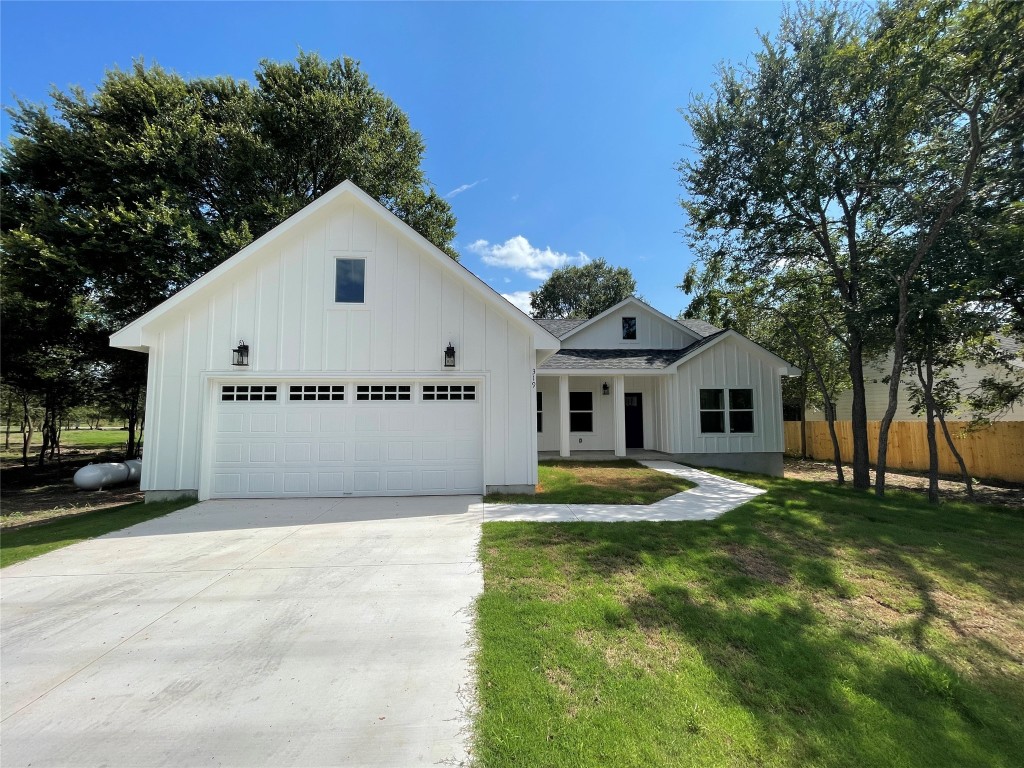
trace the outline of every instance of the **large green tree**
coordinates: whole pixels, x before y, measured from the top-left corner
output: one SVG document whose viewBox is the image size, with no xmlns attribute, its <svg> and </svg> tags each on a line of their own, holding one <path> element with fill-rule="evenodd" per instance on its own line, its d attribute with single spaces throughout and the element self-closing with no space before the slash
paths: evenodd
<svg viewBox="0 0 1024 768">
<path fill-rule="evenodd" d="M 110 71 L 93 95 L 78 89 L 52 92 L 52 109 L 20 102 L 10 112 L 13 137 L 3 151 L 0 185 L 5 283 L 4 375 L 18 375 L 22 386 L 39 389 L 41 370 L 74 370 L 68 364 L 52 366 L 60 350 L 71 350 L 101 364 L 83 372 L 121 391 L 111 394 L 131 426 L 139 423 L 145 379 L 145 357 L 107 347 L 105 336 L 144 313 L 345 179 L 349 178 L 452 257 L 455 220 L 447 203 L 430 186 L 422 170 L 424 143 L 400 108 L 372 85 L 364 72 L 351 59 L 328 61 L 304 52 L 293 63 L 262 62 L 252 84 L 222 78 L 190 80 L 138 61 L 129 71 Z"/>
<path fill-rule="evenodd" d="M 580 266 L 567 266 L 554 270 L 549 278 L 536 290 L 530 293 L 531 313 L 534 317 L 571 318 L 591 318 L 636 293 L 636 283 L 628 267 L 612 267 L 603 259 L 597 259 Z"/>
<path fill-rule="evenodd" d="M 746 66 L 724 66 L 712 95 L 695 97 L 686 114 L 695 139 L 695 154 L 681 162 L 691 243 L 711 273 L 766 276 L 810 263 L 827 273 L 842 312 L 841 336 L 847 345 L 852 393 L 853 481 L 858 488 L 869 487 L 867 421 L 863 372 L 865 355 L 872 347 L 895 346 L 893 397 L 900 378 L 914 278 L 941 235 L 972 195 L 985 194 L 979 179 L 984 169 L 1000 163 L 1019 123 L 1021 5 L 990 2 L 968 3 L 903 0 L 870 8 L 833 2 L 798 6 L 785 12 L 778 35 L 762 37 L 763 47 Z M 894 408 L 889 408 L 883 422 L 876 489 L 883 490 L 887 428 Z"/>
</svg>

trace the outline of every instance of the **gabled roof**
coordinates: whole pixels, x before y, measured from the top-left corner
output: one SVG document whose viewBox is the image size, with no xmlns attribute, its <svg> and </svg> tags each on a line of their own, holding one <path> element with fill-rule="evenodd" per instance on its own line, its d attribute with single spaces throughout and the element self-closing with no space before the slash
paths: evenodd
<svg viewBox="0 0 1024 768">
<path fill-rule="evenodd" d="M 584 321 L 571 329 L 559 338 L 563 340 L 572 336 L 586 328 L 598 323 L 621 308 L 629 305 L 633 305 L 650 313 L 673 325 L 681 327 L 691 335 L 699 337 L 703 335 L 683 325 L 636 297 L 631 296 L 627 298 L 594 317 Z"/>
<path fill-rule="evenodd" d="M 560 370 L 582 369 L 591 370 L 662 370 L 684 354 L 684 349 L 665 350 L 611 349 L 562 349 L 549 358 L 540 366 L 539 370 L 551 369 Z"/>
<path fill-rule="evenodd" d="M 711 336 L 723 330 L 705 321 L 699 319 L 679 318 L 676 322 L 702 337 Z"/>
<path fill-rule="evenodd" d="M 587 322 L 587 319 L 581 318 L 538 318 L 534 321 L 558 338 L 562 338 L 583 323 Z"/>
<path fill-rule="evenodd" d="M 733 338 L 757 348 L 764 355 L 770 358 L 781 368 L 785 368 L 784 375 L 791 376 L 799 376 L 802 371 L 750 339 L 732 329 L 725 329 L 704 338 L 685 349 L 681 357 L 668 366 L 667 370 L 674 371 L 681 364 L 728 338 Z"/>
<path fill-rule="evenodd" d="M 558 349 L 559 343 L 557 338 L 512 304 L 468 269 L 450 257 L 350 180 L 346 180 L 303 208 L 204 275 L 111 336 L 110 346 L 147 351 L 142 342 L 142 329 L 157 319 L 232 271 L 237 266 L 271 242 L 283 236 L 344 195 L 350 195 L 368 206 L 437 258 L 442 267 L 479 292 L 510 320 L 530 329 L 534 333 L 537 349 L 546 350 Z"/>
</svg>

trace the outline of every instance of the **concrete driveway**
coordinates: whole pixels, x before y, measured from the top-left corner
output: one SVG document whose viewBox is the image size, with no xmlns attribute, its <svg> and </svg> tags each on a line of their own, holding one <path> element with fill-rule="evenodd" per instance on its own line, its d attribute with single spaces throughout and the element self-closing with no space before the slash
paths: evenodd
<svg viewBox="0 0 1024 768">
<path fill-rule="evenodd" d="M 4 766 L 300 766 L 457 764 L 466 758 L 471 690 L 472 605 L 483 585 L 476 553 L 482 516 L 478 497 L 435 497 L 264 501 L 212 501 L 4 569 L 2 580 L 2 758 Z"/>
</svg>

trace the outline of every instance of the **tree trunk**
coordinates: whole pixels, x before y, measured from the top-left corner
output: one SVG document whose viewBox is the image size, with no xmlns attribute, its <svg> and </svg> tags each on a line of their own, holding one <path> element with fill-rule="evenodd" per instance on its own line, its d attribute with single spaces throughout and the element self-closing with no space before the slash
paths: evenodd
<svg viewBox="0 0 1024 768">
<path fill-rule="evenodd" d="M 5 437 L 5 450 L 10 450 L 10 436 L 14 402 L 12 397 L 8 397 L 7 406 L 5 417 L 6 424 Z"/>
<path fill-rule="evenodd" d="M 845 479 L 842 461 L 841 451 L 835 427 L 835 406 L 826 392 L 824 397 L 828 427 L 833 448 L 834 464 L 836 469 L 837 481 L 840 485 L 845 483 Z"/>
<path fill-rule="evenodd" d="M 928 494 L 929 503 L 939 504 L 938 467 L 939 463 L 938 458 L 935 424 L 935 415 L 936 411 L 933 390 L 934 380 L 931 357 L 932 357 L 931 344 L 926 347 L 924 371 L 919 361 L 917 367 L 919 380 L 922 385 L 925 403 L 927 441 L 929 453 L 929 460 L 928 477 L 929 481 Z"/>
<path fill-rule="evenodd" d="M 34 427 L 32 421 L 30 406 L 30 396 L 25 392 L 22 396 L 23 412 L 23 437 L 22 454 L 23 466 L 28 467 L 29 463 L 28 454 L 32 437 L 34 433 Z"/>
<path fill-rule="evenodd" d="M 969 499 L 974 500 L 973 480 L 967 468 L 964 460 L 961 454 L 957 449 L 952 438 L 945 420 L 945 415 L 942 409 L 940 408 L 935 411 L 948 447 L 955 458 L 959 466 L 962 478 L 965 484 L 966 492 Z"/>
<path fill-rule="evenodd" d="M 806 406 L 808 391 L 807 377 L 806 373 L 811 364 L 809 359 L 805 355 L 804 373 L 801 377 L 801 398 L 800 407 L 801 411 L 800 418 L 800 445 L 801 459 L 807 459 L 807 442 L 806 419 Z"/>
<path fill-rule="evenodd" d="M 853 449 L 853 487 L 859 489 L 869 489 L 871 486 L 869 470 L 869 448 L 863 365 L 863 342 L 859 330 L 850 326 L 850 370 L 852 397 L 851 424 Z"/>
</svg>

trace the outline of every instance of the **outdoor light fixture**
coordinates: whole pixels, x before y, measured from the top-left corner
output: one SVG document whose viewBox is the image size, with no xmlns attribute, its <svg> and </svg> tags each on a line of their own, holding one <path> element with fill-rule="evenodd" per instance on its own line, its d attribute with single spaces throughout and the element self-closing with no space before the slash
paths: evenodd
<svg viewBox="0 0 1024 768">
<path fill-rule="evenodd" d="M 455 367 L 455 349 L 450 342 L 444 352 L 444 367 Z"/>
<path fill-rule="evenodd" d="M 240 340 L 238 347 L 232 350 L 232 365 L 237 366 L 248 366 L 249 362 L 249 346 L 242 340 Z"/>
<path fill-rule="evenodd" d="M 602 385 L 602 395 L 607 396 L 610 394 L 610 390 L 609 385 L 606 381 Z"/>
</svg>

